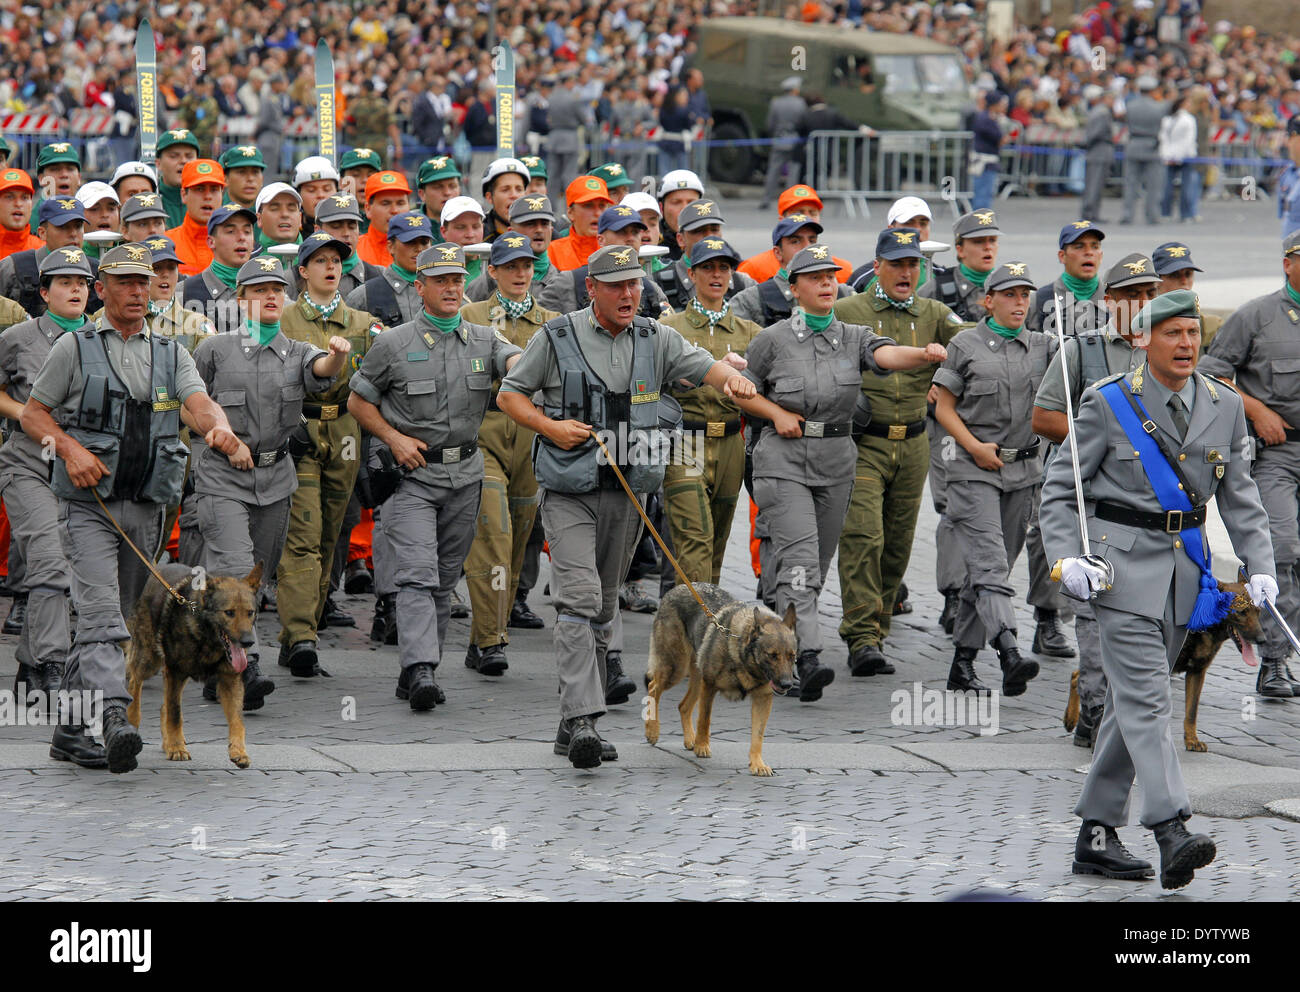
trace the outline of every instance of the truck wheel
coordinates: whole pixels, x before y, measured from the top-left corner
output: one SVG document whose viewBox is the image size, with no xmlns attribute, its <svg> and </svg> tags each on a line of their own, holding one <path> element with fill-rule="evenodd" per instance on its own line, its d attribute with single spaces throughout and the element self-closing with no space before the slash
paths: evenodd
<svg viewBox="0 0 1300 992">
<path fill-rule="evenodd" d="M 731 184 L 745 184 L 751 181 L 756 166 L 757 158 L 753 146 L 714 146 L 710 148 L 708 161 L 710 177 L 717 182 Z M 724 122 L 714 127 L 712 137 L 714 141 L 744 140 L 751 137 L 740 124 L 733 122 Z"/>
</svg>

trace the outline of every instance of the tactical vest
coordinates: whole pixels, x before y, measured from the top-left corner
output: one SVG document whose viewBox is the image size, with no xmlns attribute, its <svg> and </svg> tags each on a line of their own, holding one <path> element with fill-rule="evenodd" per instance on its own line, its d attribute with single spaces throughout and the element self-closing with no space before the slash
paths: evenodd
<svg viewBox="0 0 1300 992">
<path fill-rule="evenodd" d="M 943 267 L 935 266 L 933 270 L 933 276 L 936 281 L 936 298 L 947 306 L 964 322 L 976 322 L 979 318 L 971 314 L 967 304 L 967 299 L 959 290 L 957 280 L 957 267 Z"/>
<path fill-rule="evenodd" d="M 666 266 L 651 277 L 664 291 L 670 305 L 678 312 L 684 311 L 695 294 L 694 284 L 681 280 L 674 264 Z M 728 289 L 724 295 L 724 300 L 729 300 L 745 288 L 740 282 L 738 273 L 733 269 Z"/>
<path fill-rule="evenodd" d="M 387 281 L 386 276 L 381 275 L 367 280 L 364 284 L 367 311 L 373 315 L 388 328 L 393 328 L 403 323 L 397 296 L 391 285 Z"/>
<path fill-rule="evenodd" d="M 93 489 L 103 499 L 126 499 L 172 506 L 180 501 L 189 450 L 179 436 L 181 403 L 176 389 L 177 345 L 167 337 L 151 336 L 151 377 L 149 401 L 136 401 L 110 364 L 98 321 L 75 333 L 84 385 L 80 406 L 70 422 L 63 424 L 67 434 L 100 459 L 109 471 Z M 64 460 L 56 458 L 50 488 L 60 499 L 94 502 L 92 491 L 76 487 L 70 480 Z"/>
<path fill-rule="evenodd" d="M 31 317 L 39 317 L 47 311 L 47 305 L 39 293 L 40 272 L 35 249 L 17 253 L 12 256 L 20 290 L 16 300 Z M 84 313 L 89 314 L 99 311 L 103 305 L 93 288 L 98 276 L 98 260 L 86 255 L 91 269 L 90 288 Z"/>
<path fill-rule="evenodd" d="M 614 392 L 594 373 L 581 350 L 570 314 L 544 324 L 561 379 L 561 403 L 544 405 L 544 414 L 555 420 L 574 419 L 590 425 L 601 435 L 633 492 L 652 493 L 661 486 L 670 452 L 670 436 L 680 424 L 682 411 L 676 401 L 659 393 L 653 336 L 658 333 L 655 323 L 638 316 L 624 333 L 634 335 L 629 392 Z M 576 494 L 621 487 L 593 438 L 570 450 L 561 449 L 539 433 L 533 443 L 533 462 L 538 484 L 548 490 Z"/>
<path fill-rule="evenodd" d="M 206 316 L 220 333 L 230 333 L 238 330 L 242 322 L 236 299 L 219 300 L 210 289 L 200 273 L 186 278 L 183 285 L 182 304 L 188 309 Z"/>
<path fill-rule="evenodd" d="M 1081 380 L 1084 389 L 1119 370 L 1111 370 L 1108 365 L 1106 354 L 1106 338 L 1104 333 L 1093 331 L 1080 334 L 1076 336 L 1079 342 Z"/>
<path fill-rule="evenodd" d="M 662 311 L 657 304 L 658 297 L 654 293 L 654 285 L 651 276 L 643 276 L 643 289 L 641 301 L 638 308 L 638 315 L 654 320 L 658 319 Z M 575 294 L 577 310 L 585 309 L 590 304 L 590 298 L 585 286 L 585 282 L 589 271 L 587 265 L 571 271 Z"/>
<path fill-rule="evenodd" d="M 777 284 L 775 277 L 759 284 L 759 297 L 762 310 L 762 326 L 767 327 L 774 323 L 792 317 L 794 303 L 787 299 Z"/>
</svg>

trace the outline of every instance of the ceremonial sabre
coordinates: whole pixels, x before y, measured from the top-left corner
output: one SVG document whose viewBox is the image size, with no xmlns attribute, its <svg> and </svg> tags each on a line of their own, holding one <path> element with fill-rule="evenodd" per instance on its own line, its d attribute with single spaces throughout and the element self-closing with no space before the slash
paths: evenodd
<svg viewBox="0 0 1300 992">
<path fill-rule="evenodd" d="M 335 79 L 333 58 L 326 40 L 322 39 L 317 42 L 315 53 L 315 89 L 318 130 L 318 153 L 333 165 L 337 162 L 336 131 Z"/>
<path fill-rule="evenodd" d="M 1102 570 L 1106 576 L 1105 587 L 1109 588 L 1114 582 L 1114 568 L 1103 556 L 1091 554 L 1081 476 L 1074 436 L 1075 427 L 1071 386 L 1065 352 L 1065 340 L 1060 299 L 1054 292 L 1053 297 L 1055 308 L 1058 340 L 1067 416 L 1068 432 L 1065 442 L 1068 446 L 1073 470 L 1082 552 L 1082 560 Z M 1059 566 L 1053 569 L 1052 578 L 1060 581 Z M 1080 350 L 1080 363 L 1082 363 L 1082 350 Z M 1063 585 L 1062 591 L 1070 595 Z"/>
<path fill-rule="evenodd" d="M 149 21 L 142 18 L 136 33 L 136 93 L 138 109 L 140 149 L 140 161 L 152 167 L 156 160 L 156 148 L 158 135 L 157 120 L 157 81 L 155 40 Z"/>
<path fill-rule="evenodd" d="M 502 41 L 497 52 L 498 60 L 495 71 L 497 143 L 496 158 L 513 158 L 515 154 L 515 135 L 514 131 L 516 87 L 515 80 L 515 62 L 512 48 L 508 42 Z"/>
<path fill-rule="evenodd" d="M 1300 641 L 1284 619 L 1274 603 L 1264 597 L 1264 607 L 1287 638 L 1295 652 L 1300 656 Z M 1249 579 L 1245 570 L 1244 566 L 1239 566 L 1239 578 L 1244 583 L 1248 583 Z"/>
</svg>

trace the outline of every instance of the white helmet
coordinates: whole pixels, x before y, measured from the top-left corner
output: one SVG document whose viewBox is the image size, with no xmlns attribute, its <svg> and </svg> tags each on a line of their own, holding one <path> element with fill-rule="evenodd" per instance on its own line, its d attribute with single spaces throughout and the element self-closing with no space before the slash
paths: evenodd
<svg viewBox="0 0 1300 992">
<path fill-rule="evenodd" d="M 702 182 L 696 173 L 689 170 L 681 169 L 669 171 L 663 178 L 658 195 L 659 200 L 664 199 L 671 191 L 682 189 L 696 190 L 702 197 L 705 192 Z"/>
<path fill-rule="evenodd" d="M 322 156 L 309 156 L 296 164 L 293 180 L 293 186 L 297 188 L 310 181 L 329 179 L 339 183 L 340 177 L 334 165 L 326 158 Z"/>
<path fill-rule="evenodd" d="M 494 160 L 487 167 L 483 175 L 481 188 L 483 196 L 487 197 L 490 188 L 495 179 L 502 175 L 513 173 L 522 177 L 525 189 L 532 178 L 528 168 L 520 159 L 507 157 Z"/>
</svg>

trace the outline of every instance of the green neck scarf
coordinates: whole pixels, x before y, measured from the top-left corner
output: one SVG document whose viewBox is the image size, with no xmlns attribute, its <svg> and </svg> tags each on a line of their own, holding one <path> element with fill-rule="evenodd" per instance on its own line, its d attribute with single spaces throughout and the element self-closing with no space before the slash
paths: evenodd
<svg viewBox="0 0 1300 992">
<path fill-rule="evenodd" d="M 341 264 L 342 272 L 346 274 L 350 273 L 361 261 L 354 250 Z"/>
<path fill-rule="evenodd" d="M 101 252 L 100 245 L 97 243 L 85 242 L 82 247 L 87 256 L 99 259 Z"/>
<path fill-rule="evenodd" d="M 652 275 L 668 267 L 670 263 L 664 261 L 664 259 L 660 257 L 654 257 L 650 259 L 650 270 Z"/>
<path fill-rule="evenodd" d="M 249 335 L 257 340 L 258 344 L 264 346 L 270 343 L 280 331 L 280 322 L 269 323 L 255 322 L 245 319 L 244 326 Z"/>
<path fill-rule="evenodd" d="M 327 320 L 337 309 L 342 302 L 341 294 L 337 290 L 331 301 L 324 305 L 316 303 L 305 289 L 302 298 L 309 315 L 315 315 Z"/>
<path fill-rule="evenodd" d="M 550 269 L 551 264 L 547 255 L 544 251 L 540 256 L 535 256 L 533 264 L 533 280 L 540 281 L 545 278 Z"/>
<path fill-rule="evenodd" d="M 802 316 L 806 325 L 815 333 L 824 332 L 834 318 L 834 314 L 830 313 L 823 315 L 816 315 L 809 313 L 800 306 L 797 310 Z"/>
<path fill-rule="evenodd" d="M 789 274 L 787 269 L 783 267 L 779 269 L 777 273 L 777 277 L 787 282 L 788 284 L 789 278 Z"/>
<path fill-rule="evenodd" d="M 395 262 L 390 266 L 396 274 L 409 284 L 414 284 L 416 279 L 417 274 L 400 266 Z"/>
<path fill-rule="evenodd" d="M 1300 293 L 1292 287 L 1288 281 L 1284 283 L 1287 293 L 1291 300 L 1298 305 L 1300 305 Z"/>
<path fill-rule="evenodd" d="M 212 271 L 220 281 L 230 289 L 235 289 L 237 280 L 238 270 L 238 266 L 229 266 L 219 262 L 214 259 L 211 265 Z"/>
<path fill-rule="evenodd" d="M 257 238 L 258 242 L 262 247 L 267 248 L 273 245 L 284 243 L 274 240 L 267 236 L 259 226 L 257 229 Z M 297 244 L 301 244 L 302 240 L 300 233 L 293 243 Z"/>
<path fill-rule="evenodd" d="M 964 263 L 959 263 L 959 267 L 960 271 L 965 278 L 978 287 L 983 288 L 990 271 L 981 272 L 971 269 Z"/>
<path fill-rule="evenodd" d="M 519 319 L 533 308 L 534 302 L 530 292 L 521 303 L 505 298 L 498 290 L 495 295 L 497 300 L 503 307 L 508 317 L 514 320 Z"/>
<path fill-rule="evenodd" d="M 423 310 L 422 316 L 427 321 L 444 334 L 453 332 L 459 327 L 462 319 L 460 314 L 458 313 L 451 317 L 444 318 L 435 316 Z"/>
<path fill-rule="evenodd" d="M 986 317 L 986 322 L 989 328 L 1001 337 L 1009 340 L 1017 338 L 1021 329 L 1010 329 L 998 323 L 991 317 Z"/>
<path fill-rule="evenodd" d="M 472 259 L 467 259 L 466 266 L 467 272 L 466 281 L 466 285 L 478 277 L 482 270 L 482 258 L 474 258 Z"/>
<path fill-rule="evenodd" d="M 81 327 L 87 322 L 87 318 L 83 315 L 73 318 L 64 318 L 59 316 L 51 311 L 47 310 L 46 313 L 64 332 L 72 331 Z"/>
<path fill-rule="evenodd" d="M 1072 276 L 1067 272 L 1063 272 L 1061 278 L 1064 285 L 1078 302 L 1091 299 L 1099 285 L 1099 277 L 1094 277 L 1089 280 L 1083 280 Z"/>
<path fill-rule="evenodd" d="M 876 298 L 887 302 L 893 309 L 902 311 L 911 309 L 915 302 L 915 295 L 914 293 L 904 300 L 900 301 L 895 300 L 886 293 L 877 280 L 874 292 Z"/>
</svg>

